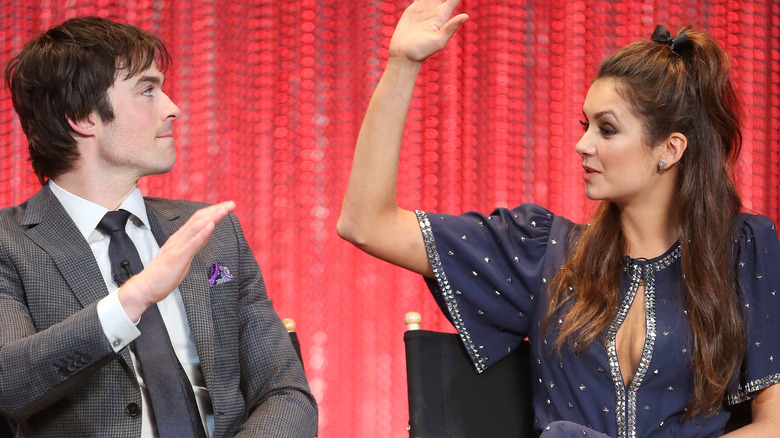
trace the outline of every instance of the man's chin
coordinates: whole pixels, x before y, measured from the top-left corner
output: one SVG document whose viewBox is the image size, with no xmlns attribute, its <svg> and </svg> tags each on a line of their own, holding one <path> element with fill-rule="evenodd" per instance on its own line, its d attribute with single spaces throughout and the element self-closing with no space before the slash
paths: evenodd
<svg viewBox="0 0 780 438">
<path fill-rule="evenodd" d="M 165 174 L 169 172 L 173 169 L 175 162 L 175 152 L 169 161 L 159 163 L 159 165 L 149 171 L 148 175 L 160 175 Z"/>
</svg>

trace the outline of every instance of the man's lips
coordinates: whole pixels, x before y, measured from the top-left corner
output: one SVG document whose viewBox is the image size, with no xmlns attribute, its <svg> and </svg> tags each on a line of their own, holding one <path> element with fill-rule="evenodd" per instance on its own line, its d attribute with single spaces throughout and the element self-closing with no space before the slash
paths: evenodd
<svg viewBox="0 0 780 438">
<path fill-rule="evenodd" d="M 161 131 L 157 134 L 157 138 L 165 138 L 172 137 L 173 135 L 173 128 L 171 124 L 166 124 L 162 131 Z"/>
</svg>

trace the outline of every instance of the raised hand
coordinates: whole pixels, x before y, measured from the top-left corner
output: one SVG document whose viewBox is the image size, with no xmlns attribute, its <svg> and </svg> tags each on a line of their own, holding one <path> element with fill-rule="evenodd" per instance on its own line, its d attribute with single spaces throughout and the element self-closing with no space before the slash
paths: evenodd
<svg viewBox="0 0 780 438">
<path fill-rule="evenodd" d="M 145 309 L 166 297 L 170 292 L 178 286 L 187 274 L 192 260 L 196 253 L 206 244 L 216 223 L 223 219 L 227 214 L 235 208 L 235 204 L 232 200 L 204 208 L 196 212 L 182 227 L 169 237 L 165 244 L 161 247 L 156 257 L 138 274 L 130 278 L 119 290 L 119 299 L 125 311 L 132 321 L 138 320 Z"/>
<path fill-rule="evenodd" d="M 468 14 L 462 14 L 452 17 L 453 12 L 461 0 L 415 0 L 404 12 L 396 27 L 391 40 L 389 48 L 390 57 L 405 59 L 417 62 L 421 62 L 443 48 L 460 25 L 468 19 Z"/>
</svg>

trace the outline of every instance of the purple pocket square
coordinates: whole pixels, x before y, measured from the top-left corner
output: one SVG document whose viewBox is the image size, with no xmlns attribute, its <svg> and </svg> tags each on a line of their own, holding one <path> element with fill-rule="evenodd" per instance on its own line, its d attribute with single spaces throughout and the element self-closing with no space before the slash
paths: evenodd
<svg viewBox="0 0 780 438">
<path fill-rule="evenodd" d="M 217 263 L 213 263 L 210 269 L 209 282 L 209 286 L 213 286 L 221 284 L 232 280 L 235 278 L 230 272 L 228 268 L 224 266 L 221 266 Z"/>
</svg>

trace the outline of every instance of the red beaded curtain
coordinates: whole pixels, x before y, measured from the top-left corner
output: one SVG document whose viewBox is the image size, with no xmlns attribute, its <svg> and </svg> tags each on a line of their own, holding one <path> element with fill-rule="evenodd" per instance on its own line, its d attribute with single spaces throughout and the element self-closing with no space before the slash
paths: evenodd
<svg viewBox="0 0 780 438">
<path fill-rule="evenodd" d="M 271 0 L 112 1 L 102 0 L 1 0 L 0 57 L 5 63 L 35 34 L 70 17 L 93 14 L 135 24 L 163 38 L 174 57 L 164 88 L 184 112 L 175 124 L 178 156 L 176 167 L 168 175 L 143 179 L 140 184 L 146 194 L 211 202 L 234 198 L 242 225 L 264 273 L 268 290 L 280 315 L 297 319 L 308 378 L 320 406 L 320 437 L 406 436 L 407 409 L 403 341 L 405 311 L 420 310 L 425 329 L 451 330 L 418 277 L 367 256 L 338 238 L 334 230 L 351 163 L 352 151 L 365 108 L 386 61 L 389 36 L 407 1 Z M 776 0 L 754 1 L 545 1 L 465 0 L 460 9 L 472 15 L 447 48 L 423 66 L 408 121 L 401 165 L 399 202 L 405 207 L 454 213 L 534 202 L 577 220 L 586 220 L 593 205 L 583 199 L 580 162 L 573 149 L 581 131 L 579 123 L 584 95 L 600 61 L 613 50 L 638 38 L 648 38 L 657 22 L 674 30 L 687 22 L 710 31 L 733 57 L 735 81 L 745 106 L 744 146 L 737 174 L 745 208 L 780 219 L 780 5 Z M 27 160 L 26 143 L 6 90 L 0 91 L 0 206 L 19 204 L 39 189 Z"/>
</svg>

